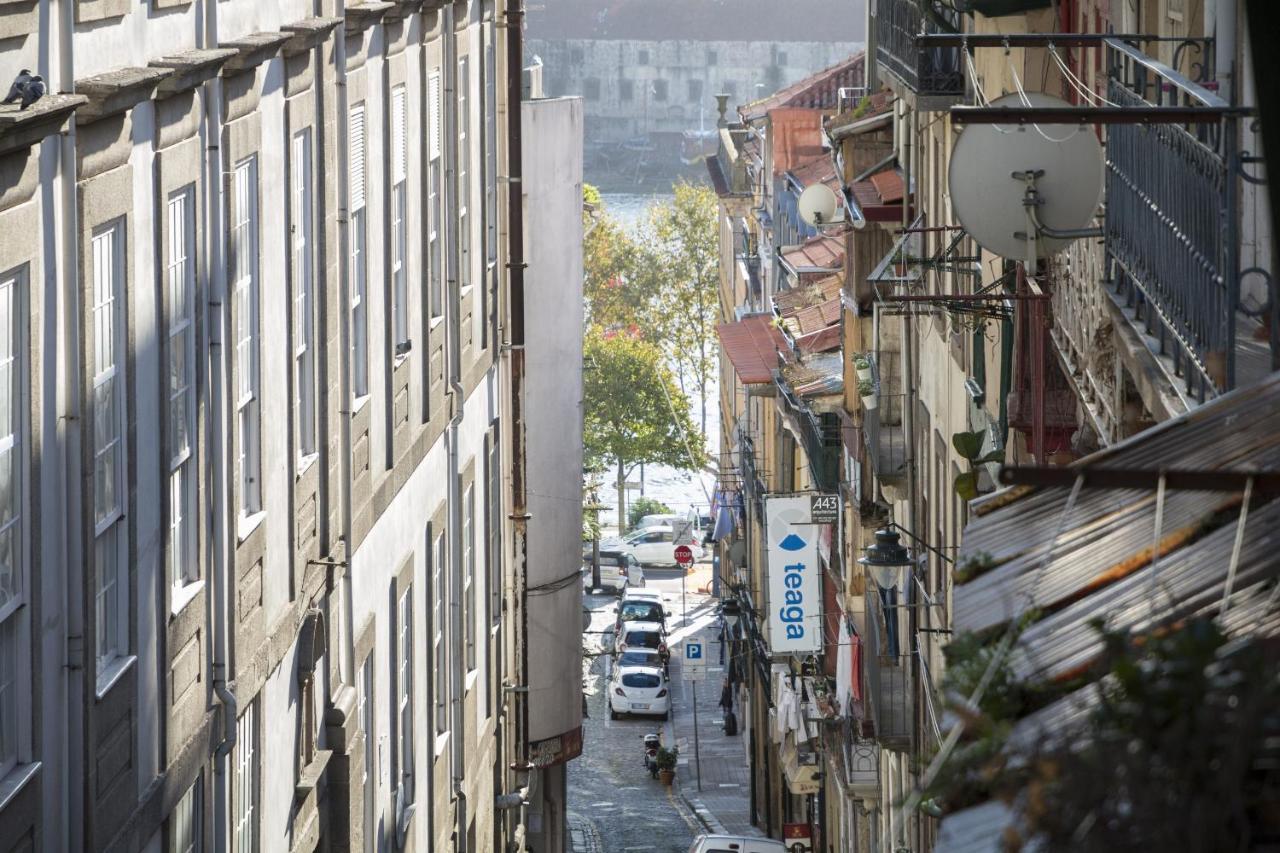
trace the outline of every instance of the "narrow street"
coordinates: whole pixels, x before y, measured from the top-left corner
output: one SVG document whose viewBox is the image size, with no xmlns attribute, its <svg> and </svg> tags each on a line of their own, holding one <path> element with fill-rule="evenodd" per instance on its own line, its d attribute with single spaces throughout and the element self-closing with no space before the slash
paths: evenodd
<svg viewBox="0 0 1280 853">
<path fill-rule="evenodd" d="M 691 715 L 686 684 L 679 680 L 678 645 L 694 633 L 712 625 L 716 617 L 711 597 L 695 590 L 709 579 L 709 566 L 702 564 L 688 576 L 682 598 L 680 570 L 646 568 L 646 587 L 663 592 L 673 657 L 671 689 L 674 700 L 673 720 L 628 717 L 610 721 L 605 695 L 612 659 L 598 652 L 610 646 L 617 596 L 611 593 L 584 595 L 585 606 L 591 610 L 591 623 L 584 637 L 584 684 L 589 716 L 583 723 L 584 741 L 583 755 L 570 766 L 568 798 L 571 830 L 577 850 L 607 853 L 654 851 L 658 853 L 684 853 L 697 833 L 708 831 L 678 793 L 678 786 L 694 787 L 693 748 L 682 743 L 676 787 L 667 787 L 644 772 L 641 739 L 645 733 L 662 732 L 664 744 L 676 743 L 673 726 L 685 727 L 682 715 Z M 706 701 L 699 701 L 700 714 L 707 710 Z M 702 732 L 712 720 L 700 720 Z"/>
</svg>

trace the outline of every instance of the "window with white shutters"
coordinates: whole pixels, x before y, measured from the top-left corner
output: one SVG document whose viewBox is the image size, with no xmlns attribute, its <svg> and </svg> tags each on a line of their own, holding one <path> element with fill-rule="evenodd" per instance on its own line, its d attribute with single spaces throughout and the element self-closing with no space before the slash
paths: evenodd
<svg viewBox="0 0 1280 853">
<path fill-rule="evenodd" d="M 429 130 L 427 202 L 428 278 L 430 313 L 433 318 L 443 316 L 443 235 L 441 231 L 442 218 L 443 166 L 441 139 L 441 76 L 438 70 L 431 73 L 428 80 L 428 116 Z"/>
<path fill-rule="evenodd" d="M 30 631 L 27 606 L 27 550 L 23 535 L 26 513 L 26 414 L 29 403 L 27 391 L 24 322 L 25 269 L 0 275 L 0 514 L 0 612 L 0 781 L 27 755 L 23 755 L 32 713 L 30 682 Z"/>
<path fill-rule="evenodd" d="M 311 128 L 305 128 L 294 135 L 292 145 L 291 215 L 292 255 L 294 283 L 294 328 L 295 424 L 298 464 L 300 470 L 311 462 L 317 452 L 316 371 L 314 336 L 314 301 L 312 147 Z"/>
<path fill-rule="evenodd" d="M 196 548 L 196 472 L 192 442 L 195 426 L 195 233 L 194 186 L 188 186 L 170 196 L 167 203 L 167 224 L 166 295 L 168 364 L 168 411 L 169 533 L 166 548 L 169 581 L 173 589 L 174 608 L 191 597 L 182 594 L 185 587 L 200 579 Z"/>
<path fill-rule="evenodd" d="M 365 207 L 366 181 L 366 125 L 364 104 L 351 108 L 349 119 L 349 148 L 350 170 L 349 186 L 350 206 L 350 263 L 351 305 L 350 314 L 352 357 L 351 371 L 353 396 L 359 399 L 369 394 L 368 367 L 367 281 L 367 215 Z"/>
<path fill-rule="evenodd" d="M 447 707 L 447 696 L 449 667 L 445 655 L 444 635 L 445 631 L 445 606 L 446 538 L 442 532 L 433 540 L 431 572 L 431 605 L 433 641 L 433 691 L 435 695 L 435 722 L 437 735 L 448 730 Z"/>
<path fill-rule="evenodd" d="M 397 691 L 397 708 L 399 791 L 396 800 L 401 810 L 414 802 L 413 701 L 413 617 L 411 587 L 401 597 L 398 606 Z"/>
<path fill-rule="evenodd" d="M 458 64 L 456 107 L 457 159 L 456 186 L 458 242 L 458 282 L 461 289 L 468 288 L 472 282 L 471 272 L 472 246 L 470 209 L 471 177 L 471 127 L 470 69 L 468 57 L 461 57 Z"/>
<path fill-rule="evenodd" d="M 246 709 L 237 722 L 237 739 L 234 751 L 233 807 L 232 820 L 233 844 L 232 853 L 258 853 L 257 817 L 259 765 L 257 734 L 257 700 L 255 699 Z"/>
<path fill-rule="evenodd" d="M 258 250 L 259 240 L 257 159 L 255 155 L 237 165 L 234 172 L 232 203 L 231 242 L 235 352 L 237 430 L 237 460 L 240 496 L 240 513 L 243 518 L 262 511 L 260 460 L 260 365 Z"/>
<path fill-rule="evenodd" d="M 398 356 L 407 353 L 411 347 L 409 331 L 406 254 L 408 234 L 407 229 L 407 185 L 406 90 L 401 85 L 392 91 L 392 196 L 391 205 L 392 227 L 392 311 L 395 352 Z"/>
</svg>

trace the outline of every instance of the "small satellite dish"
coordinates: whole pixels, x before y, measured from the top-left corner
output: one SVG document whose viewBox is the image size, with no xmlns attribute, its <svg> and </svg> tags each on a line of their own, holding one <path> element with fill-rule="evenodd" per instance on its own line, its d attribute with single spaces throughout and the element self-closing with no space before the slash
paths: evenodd
<svg viewBox="0 0 1280 853">
<path fill-rule="evenodd" d="M 1078 236 L 1064 233 L 1086 229 L 1098 210 L 1104 190 L 1104 159 L 1101 145 L 1091 128 L 1082 125 L 1036 124 L 967 125 L 953 147 L 948 180 L 952 208 L 966 231 L 986 250 L 1004 257 L 1029 260 L 1029 231 L 1036 234 L 1035 256 L 1042 258 L 1063 250 Z M 1040 93 L 1026 93 L 1032 107 L 1069 107 L 1068 102 Z M 1017 108 L 1025 106 L 1021 95 L 1013 94 L 994 100 L 989 106 Z M 1027 204 L 1029 190 L 1039 201 L 1029 210 Z"/>
<path fill-rule="evenodd" d="M 798 199 L 798 214 L 805 223 L 815 227 L 821 227 L 843 221 L 843 207 L 835 192 L 824 183 L 814 183 L 803 190 Z"/>
</svg>

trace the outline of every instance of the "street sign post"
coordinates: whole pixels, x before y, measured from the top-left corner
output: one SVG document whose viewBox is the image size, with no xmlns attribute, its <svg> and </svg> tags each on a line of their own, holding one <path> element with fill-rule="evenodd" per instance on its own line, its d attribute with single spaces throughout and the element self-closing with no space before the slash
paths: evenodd
<svg viewBox="0 0 1280 853">
<path fill-rule="evenodd" d="M 697 683 L 705 679 L 706 664 L 705 653 L 705 645 L 700 641 L 691 641 L 684 642 L 684 653 L 682 671 L 683 676 L 690 686 L 693 709 L 694 736 L 695 750 L 695 766 L 698 791 L 702 790 L 700 767 L 700 741 L 699 737 L 696 687 Z"/>
<path fill-rule="evenodd" d="M 686 569 L 693 565 L 694 560 L 692 550 L 689 545 L 682 544 L 675 547 L 674 552 L 674 556 L 677 564 Z"/>
</svg>

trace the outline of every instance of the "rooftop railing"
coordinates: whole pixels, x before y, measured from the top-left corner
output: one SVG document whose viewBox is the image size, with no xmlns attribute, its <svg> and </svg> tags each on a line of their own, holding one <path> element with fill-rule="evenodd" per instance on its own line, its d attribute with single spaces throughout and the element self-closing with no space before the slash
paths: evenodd
<svg viewBox="0 0 1280 853">
<path fill-rule="evenodd" d="M 880 68 L 888 71 L 918 96 L 937 97 L 952 101 L 963 96 L 965 88 L 961 48 L 925 48 L 918 43 L 916 38 L 919 34 L 961 30 L 961 14 L 948 4 L 933 0 L 875 0 L 876 56 Z"/>
</svg>

